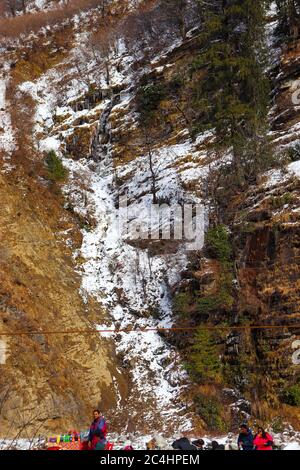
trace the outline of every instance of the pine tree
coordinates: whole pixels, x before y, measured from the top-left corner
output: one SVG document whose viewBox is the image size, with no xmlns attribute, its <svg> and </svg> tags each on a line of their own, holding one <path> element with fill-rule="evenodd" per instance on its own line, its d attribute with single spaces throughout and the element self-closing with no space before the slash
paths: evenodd
<svg viewBox="0 0 300 470">
<path fill-rule="evenodd" d="M 195 100 L 199 113 L 199 121 L 202 127 L 215 129 L 217 144 L 228 147 L 232 147 L 234 168 L 239 182 L 252 178 L 257 171 L 257 164 L 263 168 L 263 157 L 262 146 L 265 142 L 266 127 L 268 104 L 268 81 L 264 72 L 266 66 L 265 41 L 265 15 L 266 4 L 265 0 L 217 0 L 209 2 L 202 0 L 198 0 L 203 20 L 199 55 L 193 65 L 193 70 L 203 70 L 203 78 L 199 83 L 196 90 Z"/>
<path fill-rule="evenodd" d="M 277 30 L 277 33 L 287 39 L 295 39 L 299 37 L 300 29 L 300 0 L 277 0 L 276 2 L 277 10 L 279 18 Z"/>
<path fill-rule="evenodd" d="M 193 376 L 199 380 L 206 380 L 213 379 L 217 380 L 220 374 L 221 370 L 220 353 L 217 339 L 218 339 L 217 334 L 212 333 L 208 330 L 199 328 L 194 339 L 194 343 L 189 359 L 188 369 Z"/>
</svg>

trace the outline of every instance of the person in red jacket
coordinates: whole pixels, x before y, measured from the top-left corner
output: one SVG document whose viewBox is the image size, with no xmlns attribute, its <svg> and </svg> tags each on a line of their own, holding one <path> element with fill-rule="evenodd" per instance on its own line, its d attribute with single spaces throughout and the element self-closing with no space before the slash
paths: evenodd
<svg viewBox="0 0 300 470">
<path fill-rule="evenodd" d="M 256 450 L 273 450 L 273 439 L 271 435 L 266 432 L 265 432 L 263 428 L 259 427 L 258 432 L 254 438 L 253 445 L 254 443 L 255 449 Z"/>
</svg>

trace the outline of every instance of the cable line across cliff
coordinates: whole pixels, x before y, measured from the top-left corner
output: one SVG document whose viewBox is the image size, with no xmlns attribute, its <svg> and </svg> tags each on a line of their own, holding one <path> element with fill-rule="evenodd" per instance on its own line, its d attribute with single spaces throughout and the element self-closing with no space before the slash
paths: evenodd
<svg viewBox="0 0 300 470">
<path fill-rule="evenodd" d="M 163 332 L 182 331 L 217 330 L 228 331 L 262 330 L 300 329 L 300 324 L 295 324 L 291 325 L 254 325 L 232 326 L 204 325 L 192 327 L 169 327 L 171 328 L 162 327 L 136 328 L 132 327 L 116 329 L 86 329 L 64 330 L 52 330 L 25 331 L 25 330 L 13 332 L 0 332 L 0 336 L 18 336 L 29 335 L 27 336 L 44 334 L 45 335 L 53 335 L 60 334 L 67 335 L 80 334 L 84 335 L 89 334 L 95 334 L 104 333 L 108 334 L 131 333 L 145 333 L 156 332 L 158 333 Z"/>
</svg>

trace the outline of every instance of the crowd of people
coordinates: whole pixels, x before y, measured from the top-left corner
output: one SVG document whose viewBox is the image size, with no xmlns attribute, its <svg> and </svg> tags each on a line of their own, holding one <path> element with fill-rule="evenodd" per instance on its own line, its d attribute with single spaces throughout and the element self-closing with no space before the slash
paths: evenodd
<svg viewBox="0 0 300 470">
<path fill-rule="evenodd" d="M 259 427 L 256 434 L 254 435 L 251 430 L 245 423 L 240 426 L 240 432 L 238 437 L 236 449 L 244 451 L 250 451 L 254 450 L 263 451 L 273 450 L 274 446 L 274 442 L 272 436 L 261 427 Z M 108 448 L 107 431 L 107 422 L 98 409 L 93 411 L 93 421 L 90 427 L 88 438 L 86 442 L 86 450 L 105 450 Z M 225 444 L 220 444 L 215 440 L 207 447 L 203 439 L 199 439 L 191 441 L 186 437 L 181 437 L 173 442 L 172 446 L 168 448 L 171 449 L 185 451 L 198 450 L 226 450 Z M 147 450 L 168 450 L 165 448 L 166 442 L 161 437 L 157 437 L 149 441 L 146 445 Z M 122 450 L 129 451 L 134 450 L 132 443 L 129 441 L 124 443 L 124 446 Z M 234 450 L 233 445 L 231 450 Z"/>
</svg>

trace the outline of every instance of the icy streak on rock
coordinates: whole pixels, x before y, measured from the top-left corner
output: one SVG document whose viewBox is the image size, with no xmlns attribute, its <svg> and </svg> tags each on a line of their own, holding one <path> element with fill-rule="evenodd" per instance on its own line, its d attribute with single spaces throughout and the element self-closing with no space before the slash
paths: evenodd
<svg viewBox="0 0 300 470">
<path fill-rule="evenodd" d="M 4 365 L 6 363 L 7 351 L 7 346 L 5 341 L 4 340 L 0 340 L 0 365 Z"/>
</svg>

